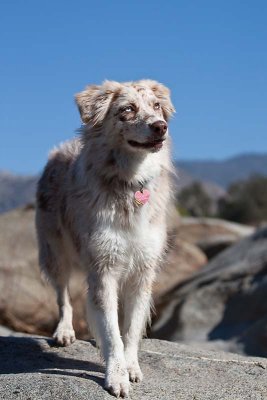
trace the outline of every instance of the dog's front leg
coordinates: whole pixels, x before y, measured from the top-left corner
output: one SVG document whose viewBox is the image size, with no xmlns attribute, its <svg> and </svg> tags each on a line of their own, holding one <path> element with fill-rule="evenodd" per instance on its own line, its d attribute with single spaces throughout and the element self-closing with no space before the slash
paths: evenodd
<svg viewBox="0 0 267 400">
<path fill-rule="evenodd" d="M 109 392 L 117 397 L 126 397 L 129 392 L 129 377 L 125 362 L 124 351 L 124 347 L 120 335 L 118 320 L 118 286 L 116 278 L 112 272 L 106 270 L 105 272 L 90 274 L 89 279 L 88 306 L 88 311 L 89 325 L 91 330 L 94 334 L 99 345 L 103 356 L 106 362 L 106 366 L 105 387 Z"/>
<path fill-rule="evenodd" d="M 123 334 L 123 340 L 125 348 L 125 359 L 130 381 L 135 382 L 140 382 L 143 377 L 138 361 L 138 350 L 139 342 L 145 329 L 146 325 L 150 318 L 151 295 L 153 279 L 155 274 L 153 270 L 146 270 L 141 277 L 139 272 L 137 276 L 130 278 L 125 287 L 124 298 L 124 319 L 122 332 Z"/>
</svg>

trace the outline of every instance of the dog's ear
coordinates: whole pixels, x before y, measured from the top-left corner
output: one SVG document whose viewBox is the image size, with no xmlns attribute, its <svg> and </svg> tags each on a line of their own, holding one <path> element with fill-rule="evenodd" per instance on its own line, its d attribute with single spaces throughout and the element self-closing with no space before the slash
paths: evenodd
<svg viewBox="0 0 267 400">
<path fill-rule="evenodd" d="M 160 83 L 156 81 L 150 80 L 145 80 L 144 82 L 149 86 L 159 100 L 160 104 L 161 104 L 165 120 L 167 121 L 172 115 L 174 112 L 175 114 L 175 109 L 171 101 L 170 95 L 170 91 L 167 87 Z"/>
<path fill-rule="evenodd" d="M 86 87 L 85 90 L 75 95 L 75 99 L 81 116 L 82 121 L 86 124 L 90 122 L 94 126 L 102 123 L 108 111 L 115 94 L 119 91 L 121 85 L 117 82 L 110 81 L 106 81 L 100 86 L 94 85 Z"/>
</svg>

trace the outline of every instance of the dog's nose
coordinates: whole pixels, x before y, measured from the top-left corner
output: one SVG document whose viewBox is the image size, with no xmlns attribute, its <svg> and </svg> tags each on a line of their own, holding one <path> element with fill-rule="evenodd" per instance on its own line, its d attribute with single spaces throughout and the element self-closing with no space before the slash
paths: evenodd
<svg viewBox="0 0 267 400">
<path fill-rule="evenodd" d="M 150 128 L 155 135 L 160 138 L 164 136 L 166 132 L 168 127 L 166 123 L 167 122 L 161 121 L 157 121 L 149 125 Z"/>
</svg>

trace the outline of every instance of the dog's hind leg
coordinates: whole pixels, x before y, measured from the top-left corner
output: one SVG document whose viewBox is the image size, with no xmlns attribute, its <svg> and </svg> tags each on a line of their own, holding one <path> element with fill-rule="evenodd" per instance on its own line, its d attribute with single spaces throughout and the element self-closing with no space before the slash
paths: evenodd
<svg viewBox="0 0 267 400">
<path fill-rule="evenodd" d="M 70 268 L 67 260 L 63 256 L 63 252 L 52 250 L 48 244 L 44 244 L 41 253 L 40 262 L 42 269 L 56 291 L 58 307 L 59 307 L 59 322 L 53 336 L 57 344 L 61 346 L 67 346 L 75 341 L 75 334 L 72 323 L 73 312 L 70 300 L 68 286 L 70 275 Z"/>
<path fill-rule="evenodd" d="M 57 327 L 53 335 L 53 337 L 58 345 L 65 346 L 69 345 L 75 341 L 75 334 L 72 323 L 72 318 L 73 314 L 68 288 L 66 282 L 57 282 L 56 286 L 57 298 L 58 305 L 59 309 L 60 319 Z"/>
</svg>

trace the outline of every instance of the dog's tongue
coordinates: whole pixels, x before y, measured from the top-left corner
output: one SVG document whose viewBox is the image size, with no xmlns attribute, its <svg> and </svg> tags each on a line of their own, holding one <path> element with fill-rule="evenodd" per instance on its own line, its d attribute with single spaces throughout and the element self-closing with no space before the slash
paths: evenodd
<svg viewBox="0 0 267 400">
<path fill-rule="evenodd" d="M 135 192 L 134 198 L 135 196 L 135 202 L 139 205 L 143 205 L 147 203 L 149 199 L 150 195 L 150 192 L 148 190 L 144 189 L 142 192 L 140 191 Z"/>
</svg>

